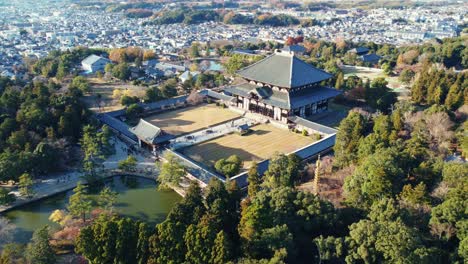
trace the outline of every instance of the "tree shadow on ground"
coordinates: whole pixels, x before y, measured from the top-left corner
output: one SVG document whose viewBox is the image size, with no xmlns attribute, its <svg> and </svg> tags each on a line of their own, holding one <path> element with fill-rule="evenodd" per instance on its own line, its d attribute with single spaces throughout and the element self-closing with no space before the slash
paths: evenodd
<svg viewBox="0 0 468 264">
<path fill-rule="evenodd" d="M 263 160 L 262 158 L 257 156 L 252 153 L 241 148 L 234 148 L 221 145 L 217 143 L 211 142 L 213 143 L 206 143 L 201 146 L 194 146 L 181 150 L 183 154 L 188 156 L 192 159 L 198 162 L 202 163 L 206 166 L 213 168 L 213 167 L 217 160 L 224 158 L 227 158 L 232 155 L 237 155 L 244 162 L 254 161 L 252 160 L 258 161 Z"/>
</svg>

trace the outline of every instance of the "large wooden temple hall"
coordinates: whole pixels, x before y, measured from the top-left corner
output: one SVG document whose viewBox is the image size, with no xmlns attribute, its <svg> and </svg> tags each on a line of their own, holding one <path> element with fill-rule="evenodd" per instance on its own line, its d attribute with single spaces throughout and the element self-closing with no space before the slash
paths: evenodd
<svg viewBox="0 0 468 264">
<path fill-rule="evenodd" d="M 332 75 L 322 70 L 318 69 L 296 57 L 293 52 L 287 51 L 276 51 L 275 53 L 249 66 L 238 71 L 237 74 L 245 80 L 245 83 L 228 87 L 223 90 L 228 94 L 235 98 L 234 102 L 239 108 L 263 115 L 278 121 L 288 123 L 288 117 L 295 115 L 301 117 L 306 117 L 327 110 L 329 100 L 340 94 L 340 91 L 320 85 L 320 83 L 332 77 Z"/>
</svg>

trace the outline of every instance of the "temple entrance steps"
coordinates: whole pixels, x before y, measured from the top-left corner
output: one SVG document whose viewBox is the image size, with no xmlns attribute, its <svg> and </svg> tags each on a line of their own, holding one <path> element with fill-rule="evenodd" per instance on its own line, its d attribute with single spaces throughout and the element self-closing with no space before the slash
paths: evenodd
<svg viewBox="0 0 468 264">
<path fill-rule="evenodd" d="M 246 112 L 245 117 L 256 121 L 256 122 L 264 124 L 270 122 L 270 119 L 262 115 L 256 113 L 250 112 Z"/>
</svg>

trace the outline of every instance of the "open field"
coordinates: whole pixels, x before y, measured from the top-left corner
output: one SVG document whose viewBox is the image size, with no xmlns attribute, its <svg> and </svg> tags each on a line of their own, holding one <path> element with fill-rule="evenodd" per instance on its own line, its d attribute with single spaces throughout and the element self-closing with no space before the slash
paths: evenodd
<svg viewBox="0 0 468 264">
<path fill-rule="evenodd" d="M 89 107 L 93 110 L 98 110 L 99 106 L 101 107 L 101 110 L 109 111 L 123 108 L 122 107 L 119 101 L 114 99 L 112 96 L 115 89 L 118 89 L 128 94 L 128 95 L 142 97 L 145 95 L 145 91 L 148 87 L 133 85 L 129 83 L 107 81 L 103 79 L 95 78 L 88 78 L 90 85 L 91 89 L 89 94 L 84 97 L 85 101 Z"/>
<path fill-rule="evenodd" d="M 246 135 L 242 136 L 234 133 L 183 149 L 182 152 L 191 158 L 208 166 L 213 166 L 216 161 L 222 158 L 226 158 L 234 154 L 240 157 L 244 162 L 244 169 L 248 169 L 252 161 L 260 161 L 271 157 L 275 152 L 288 153 L 315 142 L 310 136 L 306 137 L 299 134 L 296 134 L 284 129 L 278 128 L 270 124 L 262 124 L 253 127 L 251 132 Z"/>
<path fill-rule="evenodd" d="M 161 128 L 168 133 L 176 135 L 191 132 L 217 124 L 222 123 L 240 116 L 238 114 L 228 109 L 224 109 L 213 104 L 206 104 L 201 106 L 192 106 L 149 116 L 143 119 Z"/>
<path fill-rule="evenodd" d="M 387 76 L 384 74 L 382 69 L 375 68 L 359 67 L 346 65 L 340 66 L 340 67 L 344 74 L 344 78 L 354 75 L 361 78 L 368 78 L 370 81 L 378 77 L 383 77 L 389 82 L 388 87 L 392 89 L 396 92 L 405 92 L 405 86 L 400 82 L 396 76 Z"/>
</svg>

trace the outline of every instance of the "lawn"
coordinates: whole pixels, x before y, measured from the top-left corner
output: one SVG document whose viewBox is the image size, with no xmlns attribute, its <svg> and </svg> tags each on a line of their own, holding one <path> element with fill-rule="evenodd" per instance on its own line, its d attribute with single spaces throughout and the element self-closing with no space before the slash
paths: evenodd
<svg viewBox="0 0 468 264">
<path fill-rule="evenodd" d="M 199 106 L 192 106 L 153 115 L 143 118 L 147 121 L 161 128 L 168 133 L 176 135 L 195 131 L 228 121 L 229 120 L 239 117 L 238 114 L 228 109 L 224 109 L 214 104 L 206 104 Z"/>
<path fill-rule="evenodd" d="M 355 75 L 358 77 L 362 78 L 366 78 L 370 80 L 372 80 L 378 77 L 383 77 L 389 82 L 388 87 L 392 89 L 396 92 L 404 92 L 405 90 L 405 85 L 404 85 L 399 81 L 397 76 L 387 76 L 384 74 L 382 69 L 375 68 L 359 67 L 352 66 L 346 65 L 344 65 L 340 67 L 344 74 L 345 79 L 349 76 Z"/>
<path fill-rule="evenodd" d="M 208 166 L 213 166 L 216 161 L 222 158 L 226 158 L 231 155 L 238 155 L 244 162 L 244 169 L 248 169 L 253 161 L 257 162 L 271 157 L 275 152 L 288 153 L 315 142 L 311 137 L 293 133 L 287 130 L 279 128 L 269 124 L 262 124 L 253 127 L 251 132 L 243 136 L 234 133 L 196 145 L 183 149 L 182 152 L 191 158 Z"/>
</svg>

